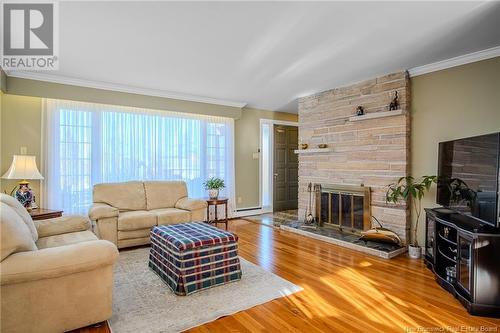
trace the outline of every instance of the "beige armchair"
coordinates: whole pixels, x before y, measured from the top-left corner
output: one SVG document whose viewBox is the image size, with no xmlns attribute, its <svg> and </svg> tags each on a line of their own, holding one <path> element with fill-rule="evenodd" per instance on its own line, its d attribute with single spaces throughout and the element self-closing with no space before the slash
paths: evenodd
<svg viewBox="0 0 500 333">
<path fill-rule="evenodd" d="M 204 220 L 207 204 L 205 200 L 189 199 L 185 182 L 181 181 L 133 181 L 131 182 L 98 184 L 94 186 L 93 195 L 93 205 L 89 211 L 89 216 L 95 225 L 95 231 L 100 238 L 113 242 L 119 248 L 141 245 L 150 243 L 150 229 L 154 226 Z"/>
<path fill-rule="evenodd" d="M 69 216 L 39 221 L 33 221 L 25 209 L 17 200 L 5 194 L 0 194 L 0 231 L 1 241 L 0 284 L 1 292 L 1 332 L 64 332 L 106 320 L 112 316 L 113 265 L 118 255 L 116 247 L 112 243 L 98 239 L 90 230 L 90 221 L 84 216 Z"/>
</svg>

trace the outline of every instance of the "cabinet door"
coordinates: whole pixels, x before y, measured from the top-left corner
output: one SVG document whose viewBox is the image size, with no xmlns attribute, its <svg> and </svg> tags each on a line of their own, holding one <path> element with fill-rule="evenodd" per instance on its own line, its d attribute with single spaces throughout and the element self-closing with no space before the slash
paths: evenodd
<svg viewBox="0 0 500 333">
<path fill-rule="evenodd" d="M 470 236 L 463 234 L 459 233 L 458 238 L 458 249 L 457 264 L 458 268 L 457 275 L 457 280 L 460 287 L 471 297 L 472 293 L 473 279 L 473 262 L 472 264 L 473 258 L 472 254 L 473 248 L 473 240 Z"/>
<path fill-rule="evenodd" d="M 434 263 L 435 251 L 435 247 L 436 227 L 436 223 L 434 217 L 431 215 L 427 214 L 426 217 L 426 229 L 425 248 L 425 252 L 429 260 L 433 263 Z"/>
</svg>

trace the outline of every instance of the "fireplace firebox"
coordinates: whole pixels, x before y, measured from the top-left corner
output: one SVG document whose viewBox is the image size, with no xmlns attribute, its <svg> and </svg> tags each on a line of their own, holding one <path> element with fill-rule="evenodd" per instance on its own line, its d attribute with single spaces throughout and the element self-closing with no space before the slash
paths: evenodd
<svg viewBox="0 0 500 333">
<path fill-rule="evenodd" d="M 318 226 L 328 226 L 338 228 L 345 231 L 358 234 L 362 231 L 368 230 L 371 226 L 370 195 L 370 187 L 363 186 L 341 185 L 315 184 L 316 210 L 316 215 Z"/>
</svg>

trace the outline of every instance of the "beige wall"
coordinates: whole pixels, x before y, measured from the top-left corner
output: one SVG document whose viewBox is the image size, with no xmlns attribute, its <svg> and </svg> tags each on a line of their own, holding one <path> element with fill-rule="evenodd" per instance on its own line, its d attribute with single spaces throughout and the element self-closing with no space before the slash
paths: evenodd
<svg viewBox="0 0 500 333">
<path fill-rule="evenodd" d="M 235 164 L 236 198 L 237 208 L 252 208 L 260 206 L 259 197 L 259 160 L 252 157 L 253 153 L 258 152 L 260 140 L 260 119 L 271 119 L 285 121 L 298 121 L 298 116 L 294 114 L 275 112 L 248 108 L 244 108 L 242 112 L 242 117 L 235 121 Z"/>
<path fill-rule="evenodd" d="M 412 131 L 411 145 L 412 175 L 416 177 L 424 175 L 435 175 L 437 170 L 438 142 L 500 131 L 500 57 L 492 59 L 465 65 L 412 78 L 411 82 L 412 110 Z M 435 207 L 435 188 L 423 199 L 424 207 Z M 424 233 L 423 216 L 419 226 L 419 241 L 423 245 Z"/>
<path fill-rule="evenodd" d="M 27 147 L 27 155 L 35 155 L 38 167 L 40 168 L 41 128 L 41 98 L 35 97 L 28 97 L 5 94 L 2 95 L 1 127 L 1 155 L 1 174 L 7 171 L 12 161 L 13 154 L 20 154 L 20 147 Z M 16 185 L 18 181 L 10 180 L 2 180 L 0 190 L 10 192 Z M 39 192 L 40 181 L 32 181 L 30 185 L 39 199 Z"/>
<path fill-rule="evenodd" d="M 39 168 L 41 168 L 40 162 L 41 122 L 41 97 L 23 96 L 11 94 L 3 94 L 1 105 L 3 105 L 1 116 L 1 145 L 0 162 L 2 174 L 7 170 L 12 160 L 12 154 L 20 154 L 20 147 L 26 146 L 29 154 L 36 155 Z M 236 197 L 241 197 L 241 202 L 237 207 L 254 207 L 259 206 L 259 189 L 258 185 L 259 173 L 259 167 L 258 160 L 252 160 L 252 153 L 258 151 L 259 143 L 259 118 L 296 121 L 298 115 L 245 108 L 239 112 L 241 117 L 235 120 L 235 163 Z M 103 100 L 88 99 L 87 90 L 78 90 L 70 88 L 71 95 L 63 95 L 67 98 L 76 96 L 77 91 L 83 92 L 76 100 L 94 102 L 115 101 L 115 94 L 102 95 Z M 140 100 L 130 104 L 134 106 L 144 105 L 157 105 L 154 96 L 152 103 L 148 104 L 148 96 L 139 96 Z M 16 183 L 15 181 L 0 181 L 0 191 L 10 191 Z M 39 181 L 32 181 L 31 186 L 39 196 Z M 120 105 L 125 104 L 133 98 L 133 94 L 123 94 L 128 96 Z M 30 87 L 25 88 L 17 87 L 14 91 L 31 91 Z M 48 88 L 44 85 L 44 91 L 50 92 L 52 88 Z M 13 82 L 9 77 L 9 88 Z M 33 84 L 30 79 L 26 83 Z M 21 82 L 16 80 L 16 85 Z"/>
<path fill-rule="evenodd" d="M 7 88 L 6 93 L 16 95 L 31 96 L 97 103 L 126 106 L 139 107 L 152 109 L 191 113 L 228 117 L 238 119 L 241 115 L 241 108 L 228 106 L 188 101 L 159 97 L 128 93 L 61 84 L 12 77 L 8 77 L 6 84 Z"/>
</svg>

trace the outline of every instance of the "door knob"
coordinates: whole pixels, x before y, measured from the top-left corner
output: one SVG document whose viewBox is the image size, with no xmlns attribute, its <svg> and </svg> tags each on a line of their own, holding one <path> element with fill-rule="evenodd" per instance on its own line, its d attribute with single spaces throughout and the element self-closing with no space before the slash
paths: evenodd
<svg viewBox="0 0 500 333">
<path fill-rule="evenodd" d="M 274 173 L 274 177 L 277 178 L 278 177 L 278 173 Z"/>
</svg>

